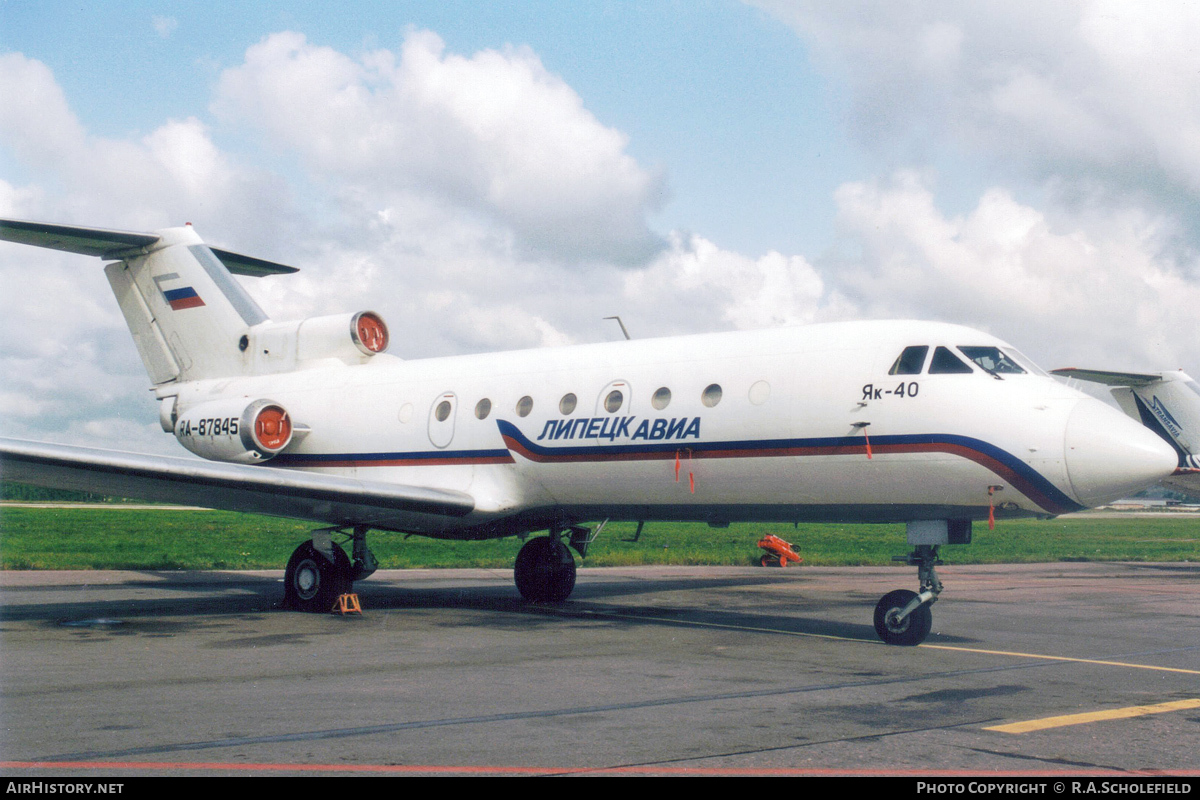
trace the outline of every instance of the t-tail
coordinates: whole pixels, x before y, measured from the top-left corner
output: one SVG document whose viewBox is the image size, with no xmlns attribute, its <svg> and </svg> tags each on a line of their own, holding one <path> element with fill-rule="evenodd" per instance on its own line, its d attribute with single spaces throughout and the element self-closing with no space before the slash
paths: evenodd
<svg viewBox="0 0 1200 800">
<path fill-rule="evenodd" d="M 104 269 L 152 383 L 160 387 L 170 383 L 289 371 L 317 359 L 337 359 L 350 364 L 362 363 L 387 347 L 387 328 L 380 317 L 369 311 L 280 323 L 271 320 L 233 275 L 260 276 L 297 272 L 296 268 L 207 246 L 190 225 L 143 233 L 0 219 L 0 240 L 95 256 L 110 262 Z"/>
</svg>

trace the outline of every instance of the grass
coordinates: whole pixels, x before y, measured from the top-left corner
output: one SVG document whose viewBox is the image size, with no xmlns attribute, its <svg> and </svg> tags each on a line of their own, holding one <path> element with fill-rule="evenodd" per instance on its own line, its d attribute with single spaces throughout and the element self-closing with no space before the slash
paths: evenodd
<svg viewBox="0 0 1200 800">
<path fill-rule="evenodd" d="M 310 535 L 310 522 L 215 511 L 3 507 L 0 511 L 0 569 L 283 569 L 293 549 Z M 767 532 L 791 542 L 809 565 L 886 565 L 907 550 L 903 525 L 803 524 L 799 526 L 744 524 L 718 530 L 701 524 L 647 523 L 638 542 L 631 542 L 636 526 L 630 522 L 609 524 L 589 549 L 586 566 L 665 564 L 757 565 L 761 552 L 754 543 Z M 972 544 L 943 547 L 942 558 L 954 564 L 1074 561 L 1200 561 L 1200 519 L 1125 516 L 1117 514 L 1101 518 L 1000 521 L 993 532 L 977 522 Z M 522 542 L 514 538 L 481 542 L 449 542 L 373 531 L 368 540 L 382 568 L 450 567 L 510 568 Z"/>
</svg>

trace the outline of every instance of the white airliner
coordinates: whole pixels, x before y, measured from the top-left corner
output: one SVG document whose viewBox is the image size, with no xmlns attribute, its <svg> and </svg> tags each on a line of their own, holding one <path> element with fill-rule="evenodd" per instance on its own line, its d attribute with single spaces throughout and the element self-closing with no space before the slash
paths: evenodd
<svg viewBox="0 0 1200 800">
<path fill-rule="evenodd" d="M 208 247 L 189 225 L 145 234 L 8 220 L 0 222 L 2 239 L 100 257 L 159 399 L 162 427 L 189 450 L 213 463 L 0 439 L 6 480 L 315 520 L 326 525 L 295 550 L 285 571 L 286 601 L 296 608 L 322 612 L 376 565 L 365 543 L 370 528 L 450 539 L 484 539 L 549 531 L 526 542 L 516 558 L 515 583 L 525 599 L 563 601 L 574 588 L 576 563 L 564 539 L 583 555 L 594 522 L 684 520 L 724 526 L 732 522 L 905 522 L 920 591 L 889 592 L 875 608 L 875 628 L 887 643 L 917 645 L 931 630 L 930 606 L 943 588 L 935 569 L 939 545 L 970 542 L 972 521 L 1059 515 L 1106 503 L 1160 481 L 1177 470 L 1177 453 L 1159 436 L 1110 407 L 1048 376 L 1003 340 L 965 327 L 938 323 L 873 321 L 618 342 L 408 361 L 384 353 L 389 335 L 381 317 L 369 311 L 288 322 L 272 322 L 232 276 L 294 272 L 288 267 Z M 334 533 L 349 538 L 351 555 L 330 539 Z"/>
</svg>

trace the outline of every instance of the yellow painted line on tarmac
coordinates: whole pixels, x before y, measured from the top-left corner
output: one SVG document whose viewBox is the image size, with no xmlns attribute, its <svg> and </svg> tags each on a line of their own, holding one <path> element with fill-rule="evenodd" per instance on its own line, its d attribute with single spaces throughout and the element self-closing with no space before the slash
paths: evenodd
<svg viewBox="0 0 1200 800">
<path fill-rule="evenodd" d="M 1049 717 L 983 728 L 985 730 L 1016 734 L 1107 720 L 1124 719 L 1148 715 L 1191 709 L 1200 708 L 1200 699 L 1190 699 L 1150 705 L 1136 706 L 1100 711 Z"/>
<path fill-rule="evenodd" d="M 943 645 L 923 644 L 919 646 L 928 649 L 936 649 L 1033 659 L 1098 665 L 1195 675 L 1200 675 L 1200 670 L 1180 668 L 1175 668 L 1152 665 L 1113 661 L 1057 656 L 1018 652 L 992 650 Z"/>
</svg>

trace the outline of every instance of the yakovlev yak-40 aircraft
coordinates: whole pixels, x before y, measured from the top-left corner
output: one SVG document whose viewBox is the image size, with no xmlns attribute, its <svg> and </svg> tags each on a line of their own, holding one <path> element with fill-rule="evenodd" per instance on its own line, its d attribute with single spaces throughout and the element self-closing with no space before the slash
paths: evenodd
<svg viewBox="0 0 1200 800">
<path fill-rule="evenodd" d="M 1008 344 L 983 332 L 944 323 L 872 321 L 605 343 L 481 355 L 405 360 L 386 354 L 388 330 L 378 314 L 368 311 L 277 323 L 269 318 L 230 274 L 259 276 L 296 270 L 207 246 L 191 227 L 136 233 L 0 220 L 0 239 L 99 257 L 160 401 L 162 428 L 193 453 L 214 463 L 0 439 L 0 455 L 6 480 L 312 520 L 325 525 L 296 549 L 285 570 L 285 600 L 301 610 L 328 612 L 338 596 L 376 568 L 365 538 L 370 529 L 473 540 L 549 531 L 524 543 L 514 564 L 517 589 L 530 601 L 563 601 L 575 586 L 576 564 L 567 543 L 584 555 L 592 523 L 605 520 L 737 522 L 905 522 L 920 590 L 887 593 L 875 609 L 875 628 L 884 641 L 912 646 L 926 638 L 941 584 L 936 572 L 939 545 L 970 542 L 972 521 L 1059 515 L 1102 504 L 1157 483 L 1177 470 L 1177 452 L 1157 435 L 1116 410 L 1051 378 Z M 330 537 L 348 536 L 350 555 Z"/>
</svg>

